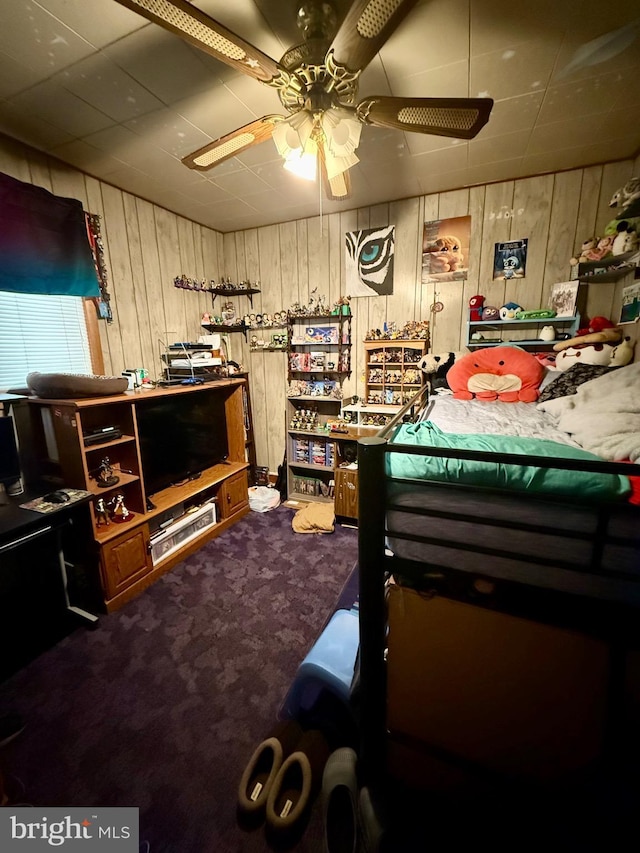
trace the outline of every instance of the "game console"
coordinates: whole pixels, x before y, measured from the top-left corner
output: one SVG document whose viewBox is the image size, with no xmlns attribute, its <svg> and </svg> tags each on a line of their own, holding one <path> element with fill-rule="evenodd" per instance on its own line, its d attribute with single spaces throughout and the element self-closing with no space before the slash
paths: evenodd
<svg viewBox="0 0 640 853">
<path fill-rule="evenodd" d="M 189 511 L 175 521 L 163 523 L 160 529 L 150 537 L 151 557 L 154 566 L 171 555 L 177 550 L 209 528 L 215 525 L 217 520 L 215 498 L 210 501 Z"/>
</svg>

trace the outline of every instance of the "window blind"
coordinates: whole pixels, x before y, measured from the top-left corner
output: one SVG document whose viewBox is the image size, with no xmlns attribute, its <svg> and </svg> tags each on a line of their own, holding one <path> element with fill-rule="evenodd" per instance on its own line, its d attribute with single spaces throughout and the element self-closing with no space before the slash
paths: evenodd
<svg viewBox="0 0 640 853">
<path fill-rule="evenodd" d="M 0 291 L 0 390 L 26 388 L 26 377 L 31 371 L 92 374 L 90 351 L 81 297 L 14 293 Z"/>
</svg>

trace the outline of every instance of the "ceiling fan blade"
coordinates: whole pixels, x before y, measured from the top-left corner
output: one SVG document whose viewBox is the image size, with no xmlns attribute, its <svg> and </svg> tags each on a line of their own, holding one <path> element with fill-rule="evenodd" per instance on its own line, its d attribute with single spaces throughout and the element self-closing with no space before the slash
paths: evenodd
<svg viewBox="0 0 640 853">
<path fill-rule="evenodd" d="M 271 138 L 275 125 L 284 118 L 278 115 L 268 115 L 246 125 L 206 145 L 189 155 L 182 158 L 182 163 L 192 169 L 200 171 L 207 171 L 227 159 L 236 156 L 250 147 L 263 142 Z"/>
<path fill-rule="evenodd" d="M 326 163 L 326 158 L 323 139 L 318 139 L 318 157 L 323 187 L 327 199 L 340 201 L 351 197 L 351 184 L 348 170 L 343 171 L 332 178 L 328 178 Z"/>
<path fill-rule="evenodd" d="M 331 74 L 337 79 L 352 76 L 359 76 L 360 72 L 368 65 L 404 18 L 416 4 L 417 0 L 355 0 L 335 36 L 327 54 L 326 64 Z"/>
<path fill-rule="evenodd" d="M 263 83 L 282 89 L 293 88 L 300 92 L 300 83 L 294 74 L 289 72 L 273 59 L 185 0 L 115 0 L 120 4 L 145 17 L 149 20 L 178 35 L 193 45 L 243 73 L 251 76 Z"/>
<path fill-rule="evenodd" d="M 488 121 L 494 103 L 491 98 L 407 98 L 380 96 L 375 96 L 361 101 L 356 108 L 356 114 L 365 124 L 393 128 L 405 131 L 464 139 L 473 139 Z"/>
</svg>

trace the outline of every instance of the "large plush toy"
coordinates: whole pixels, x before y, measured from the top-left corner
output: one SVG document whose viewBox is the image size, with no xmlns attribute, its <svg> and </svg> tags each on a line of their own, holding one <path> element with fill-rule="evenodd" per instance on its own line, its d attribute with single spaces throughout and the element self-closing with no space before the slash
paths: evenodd
<svg viewBox="0 0 640 853">
<path fill-rule="evenodd" d="M 438 354 L 428 354 L 424 355 L 417 366 L 427 375 L 432 393 L 443 395 L 452 393 L 451 389 L 447 381 L 448 372 L 455 362 L 463 356 L 469 353 L 468 348 L 461 351 L 455 351 Z"/>
<path fill-rule="evenodd" d="M 515 347 L 499 346 L 476 350 L 460 358 L 447 372 L 447 381 L 456 399 L 469 400 L 475 397 L 481 400 L 498 400 L 506 402 L 535 402 L 539 394 L 539 386 L 544 374 L 544 368 L 533 355 Z"/>
<path fill-rule="evenodd" d="M 638 246 L 638 237 L 636 229 L 625 220 L 622 220 L 619 225 L 616 236 L 614 238 L 612 246 L 612 252 L 613 256 L 635 251 Z"/>
</svg>

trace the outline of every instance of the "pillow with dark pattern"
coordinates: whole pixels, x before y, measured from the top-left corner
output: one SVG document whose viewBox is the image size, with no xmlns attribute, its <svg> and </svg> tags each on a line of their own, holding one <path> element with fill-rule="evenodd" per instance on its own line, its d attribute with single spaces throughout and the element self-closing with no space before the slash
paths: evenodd
<svg viewBox="0 0 640 853">
<path fill-rule="evenodd" d="M 575 364 L 565 372 L 561 372 L 558 376 L 543 389 L 538 398 L 538 403 L 543 402 L 560 397 L 574 395 L 581 384 L 596 378 L 618 368 L 613 368 L 601 365 L 579 364 Z"/>
</svg>

